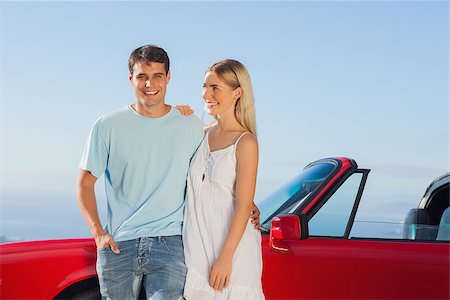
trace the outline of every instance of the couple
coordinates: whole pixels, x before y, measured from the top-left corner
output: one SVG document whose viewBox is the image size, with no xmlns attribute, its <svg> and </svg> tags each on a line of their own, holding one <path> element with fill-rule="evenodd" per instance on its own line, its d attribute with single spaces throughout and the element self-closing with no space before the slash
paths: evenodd
<svg viewBox="0 0 450 300">
<path fill-rule="evenodd" d="M 249 75 L 242 64 L 234 60 L 224 60 L 211 65 L 206 72 L 203 87 L 203 97 L 206 102 L 208 113 L 214 116 L 217 122 L 205 131 L 199 119 L 193 116 L 183 116 L 185 108 L 175 109 L 165 103 L 166 88 L 170 80 L 169 59 L 164 49 L 147 44 L 133 51 L 128 61 L 130 81 L 137 97 L 134 104 L 103 116 L 96 121 L 90 133 L 80 164 L 80 172 L 77 184 L 77 198 L 80 209 L 95 239 L 97 247 L 97 269 L 103 299 L 137 299 L 142 284 L 148 299 L 199 299 L 264 299 L 261 284 L 262 261 L 260 232 L 252 226 L 259 227 L 259 213 L 253 202 L 256 180 L 258 157 L 253 98 Z M 104 173 L 108 208 L 106 227 L 101 226 L 97 208 L 94 187 L 96 180 Z"/>
</svg>

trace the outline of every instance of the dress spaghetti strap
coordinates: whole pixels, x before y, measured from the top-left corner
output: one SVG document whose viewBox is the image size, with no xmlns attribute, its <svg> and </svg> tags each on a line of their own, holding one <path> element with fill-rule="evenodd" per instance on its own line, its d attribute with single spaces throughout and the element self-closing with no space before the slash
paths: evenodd
<svg viewBox="0 0 450 300">
<path fill-rule="evenodd" d="M 239 141 L 242 137 L 243 136 L 247 133 L 249 133 L 253 135 L 251 132 L 245 132 L 241 134 L 238 138 L 234 144 L 235 146 L 236 147 Z"/>
</svg>

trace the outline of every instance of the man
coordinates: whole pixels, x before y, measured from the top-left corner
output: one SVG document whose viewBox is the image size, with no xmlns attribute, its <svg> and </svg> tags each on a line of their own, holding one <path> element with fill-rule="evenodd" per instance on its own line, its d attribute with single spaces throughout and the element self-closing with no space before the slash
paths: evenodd
<svg viewBox="0 0 450 300">
<path fill-rule="evenodd" d="M 146 45 L 134 50 L 131 54 L 128 63 L 130 73 L 129 78 L 136 97 L 136 102 L 115 112 L 106 114 L 96 121 L 89 136 L 80 164 L 80 172 L 77 184 L 77 199 L 81 212 L 89 227 L 94 238 L 98 249 L 97 268 L 102 296 L 106 299 L 137 299 L 142 283 L 148 299 L 178 299 L 182 298 L 186 272 L 181 238 L 186 180 L 190 160 L 203 137 L 203 129 L 200 120 L 193 116 L 184 116 L 178 111 L 165 103 L 166 88 L 170 80 L 169 61 L 167 53 L 161 48 L 151 45 Z M 97 208 L 94 187 L 96 180 L 105 173 L 105 185 L 108 204 L 107 224 L 104 230 L 101 226 Z"/>
</svg>

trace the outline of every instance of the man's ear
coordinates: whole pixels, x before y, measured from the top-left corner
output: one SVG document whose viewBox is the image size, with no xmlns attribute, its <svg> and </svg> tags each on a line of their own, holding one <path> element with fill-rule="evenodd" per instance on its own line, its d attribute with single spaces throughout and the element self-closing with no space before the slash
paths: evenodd
<svg viewBox="0 0 450 300">
<path fill-rule="evenodd" d="M 132 82 L 132 80 L 133 76 L 130 72 L 129 77 L 130 82 Z"/>
<path fill-rule="evenodd" d="M 166 75 L 167 79 L 167 85 L 170 81 L 171 75 L 169 70 L 167 73 L 167 77 Z"/>
</svg>

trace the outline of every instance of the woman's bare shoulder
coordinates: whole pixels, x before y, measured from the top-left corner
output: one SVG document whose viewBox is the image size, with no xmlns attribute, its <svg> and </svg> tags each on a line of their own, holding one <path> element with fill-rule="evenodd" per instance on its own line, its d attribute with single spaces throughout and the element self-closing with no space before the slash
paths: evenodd
<svg viewBox="0 0 450 300">
<path fill-rule="evenodd" d="M 237 142 L 236 147 L 236 151 L 245 153 L 258 151 L 258 144 L 256 136 L 250 133 L 251 132 L 246 132 L 241 135 Z"/>
</svg>

